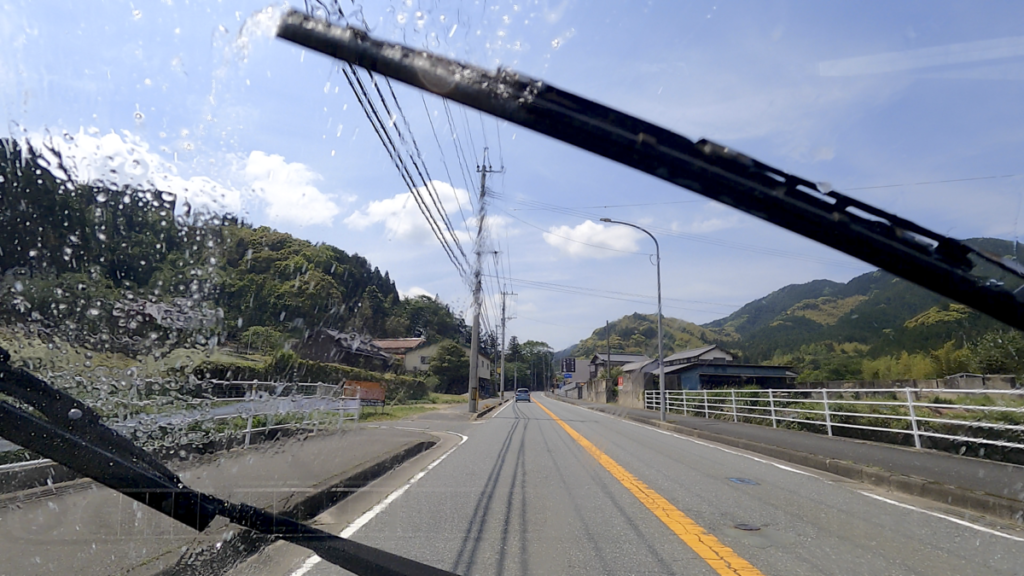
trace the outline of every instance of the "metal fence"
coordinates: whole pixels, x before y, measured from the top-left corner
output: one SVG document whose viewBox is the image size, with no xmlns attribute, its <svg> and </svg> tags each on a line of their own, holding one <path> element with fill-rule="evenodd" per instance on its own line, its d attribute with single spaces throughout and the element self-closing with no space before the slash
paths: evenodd
<svg viewBox="0 0 1024 576">
<path fill-rule="evenodd" d="M 346 423 L 355 424 L 359 421 L 361 409 L 358 388 L 320 383 L 292 383 L 211 381 L 203 384 L 208 393 L 204 398 L 189 398 L 178 395 L 172 404 L 160 404 L 153 399 L 140 396 L 125 398 L 113 397 L 107 400 L 117 407 L 118 416 L 107 419 L 106 423 L 144 448 L 163 448 L 199 444 L 229 437 L 239 437 L 243 448 L 253 443 L 253 435 L 289 428 L 314 433 L 342 428 Z M 4 451 L 15 450 L 19 447 L 9 442 L 0 447 Z M 171 396 L 160 396 L 159 401 L 167 400 Z"/>
<path fill-rule="evenodd" d="M 337 418 L 336 424 L 339 429 L 346 421 L 358 422 L 360 411 L 360 402 L 357 388 L 352 387 L 314 383 L 290 383 L 285 385 L 259 382 L 247 383 L 230 382 L 225 384 L 246 384 L 249 392 L 237 401 L 246 419 L 245 440 L 244 447 L 249 446 L 253 432 L 260 432 L 283 428 L 301 428 L 315 433 L 323 428 L 333 427 L 335 414 Z M 214 419 L 229 417 L 216 415 Z"/>
<path fill-rule="evenodd" d="M 198 400 L 199 408 L 168 413 L 144 414 L 109 422 L 112 427 L 131 437 L 136 437 L 143 446 L 151 446 L 200 443 L 218 437 L 237 435 L 244 437 L 243 447 L 248 447 L 252 441 L 253 434 L 286 428 L 306 430 L 315 433 L 324 429 L 339 429 L 346 422 L 358 423 L 360 413 L 360 404 L 357 388 L 319 383 L 291 383 L 210 381 L 211 397 Z"/>
<path fill-rule="evenodd" d="M 912 444 L 918 448 L 937 447 L 943 442 L 968 443 L 1012 449 L 1024 449 L 1024 390 L 964 390 L 899 388 L 895 389 L 738 390 L 733 389 L 674 391 L 666 391 L 666 409 L 671 413 L 752 423 L 851 437 L 858 437 L 887 442 Z M 660 410 L 659 391 L 649 390 L 645 392 L 645 409 Z"/>
<path fill-rule="evenodd" d="M 568 398 L 581 399 L 582 397 L 583 385 L 576 383 L 563 386 L 558 388 L 554 391 L 555 395 Z"/>
</svg>

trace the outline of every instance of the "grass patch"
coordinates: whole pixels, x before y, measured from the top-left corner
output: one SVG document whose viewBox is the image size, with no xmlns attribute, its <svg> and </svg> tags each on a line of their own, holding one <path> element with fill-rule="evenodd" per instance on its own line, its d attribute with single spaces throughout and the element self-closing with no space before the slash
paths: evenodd
<svg viewBox="0 0 1024 576">
<path fill-rule="evenodd" d="M 464 395 L 432 393 L 428 397 L 429 402 L 433 404 L 453 404 L 468 403 L 468 398 Z"/>
<path fill-rule="evenodd" d="M 420 399 L 399 401 L 395 405 L 429 405 L 446 404 L 446 405 L 467 403 L 469 398 L 465 395 L 430 393 L 427 397 Z"/>
<path fill-rule="evenodd" d="M 380 412 L 373 408 L 365 408 L 360 415 L 360 422 L 372 422 L 397 420 L 418 414 L 439 409 L 435 406 L 415 405 L 399 405 L 393 406 L 383 407 Z"/>
</svg>

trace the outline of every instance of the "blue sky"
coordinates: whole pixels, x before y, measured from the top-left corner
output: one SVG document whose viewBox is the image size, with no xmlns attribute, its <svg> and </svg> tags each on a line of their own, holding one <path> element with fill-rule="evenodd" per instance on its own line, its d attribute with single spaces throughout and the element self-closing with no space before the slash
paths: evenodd
<svg viewBox="0 0 1024 576">
<path fill-rule="evenodd" d="M 348 14 L 362 14 L 375 36 L 437 51 L 484 67 L 507 66 L 672 129 L 692 139 L 707 137 L 956 237 L 1019 236 L 1024 167 L 1020 163 L 1024 126 L 1024 6 L 1020 2 L 776 2 L 498 1 L 395 0 L 357 3 L 343 1 Z M 0 104 L 11 136 L 56 139 L 77 164 L 79 178 L 157 185 L 201 205 L 241 212 L 248 219 L 364 255 L 393 278 L 404 293 L 433 293 L 463 310 L 469 302 L 468 289 L 435 240 L 336 65 L 266 34 L 280 10 L 261 2 L 92 2 L 53 7 L 26 0 L 0 1 Z M 650 240 L 630 230 L 602 225 L 601 216 L 647 225 L 661 240 L 666 315 L 704 323 L 787 284 L 825 278 L 842 281 L 872 269 L 861 262 L 647 176 L 452 104 L 455 139 L 442 101 L 396 84 L 395 91 L 427 168 L 468 251 L 472 221 L 467 190 L 477 185 L 475 166 L 487 144 L 492 162 L 507 169 L 490 179 L 490 250 L 500 250 L 500 273 L 517 296 L 508 333 L 565 347 L 609 320 L 635 311 L 654 312 L 655 278 Z M 489 324 L 494 325 L 499 285 L 488 277 Z M 461 170 L 457 142 L 471 167 Z"/>
</svg>

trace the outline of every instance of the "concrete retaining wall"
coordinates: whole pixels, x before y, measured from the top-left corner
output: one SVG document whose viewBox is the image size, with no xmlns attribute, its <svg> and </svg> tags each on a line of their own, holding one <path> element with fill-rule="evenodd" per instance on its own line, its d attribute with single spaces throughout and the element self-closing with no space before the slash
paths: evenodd
<svg viewBox="0 0 1024 576">
<path fill-rule="evenodd" d="M 798 382 L 794 385 L 798 389 L 881 389 L 904 388 L 930 389 L 995 390 L 1008 390 L 1017 388 L 1016 376 L 1011 375 L 987 375 L 983 376 L 950 377 L 941 379 L 908 379 L 886 380 L 856 380 L 834 381 Z"/>
</svg>

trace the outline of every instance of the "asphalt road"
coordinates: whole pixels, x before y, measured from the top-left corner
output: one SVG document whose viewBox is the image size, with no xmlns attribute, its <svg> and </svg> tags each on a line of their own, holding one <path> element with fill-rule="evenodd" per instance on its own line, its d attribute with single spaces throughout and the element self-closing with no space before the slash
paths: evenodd
<svg viewBox="0 0 1024 576">
<path fill-rule="evenodd" d="M 430 421 L 422 427 L 460 431 L 467 437 L 380 511 L 365 520 L 351 538 L 461 574 L 820 574 L 853 575 L 915 574 L 942 575 L 1024 574 L 1024 534 L 979 519 L 968 523 L 935 514 L 956 514 L 933 504 L 875 491 L 868 486 L 658 431 L 537 395 L 533 404 L 510 404 L 479 424 Z M 346 573 L 285 543 L 276 550 L 293 557 L 280 573 L 292 576 L 322 576 Z M 760 528 L 754 532 L 736 528 L 746 523 Z"/>
<path fill-rule="evenodd" d="M 220 518 L 202 535 L 105 487 L 87 481 L 65 485 L 53 496 L 0 505 L 0 576 L 54 575 L 97 576 L 138 576 L 155 574 L 165 567 L 187 564 L 206 549 L 220 550 L 228 534 L 238 532 Z M 383 457 L 434 437 L 414 430 L 364 428 L 253 446 L 247 449 L 208 455 L 191 462 L 177 462 L 170 464 L 191 487 L 230 500 L 281 512 L 308 495 L 310 488 L 329 484 Z M 204 563 L 196 563 L 198 573 L 209 574 Z M 65 491 L 77 483 L 79 491 Z"/>
</svg>

